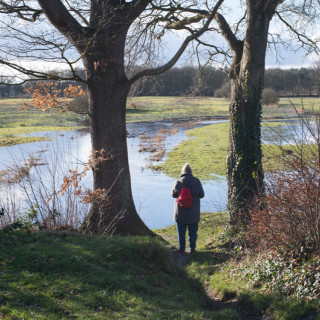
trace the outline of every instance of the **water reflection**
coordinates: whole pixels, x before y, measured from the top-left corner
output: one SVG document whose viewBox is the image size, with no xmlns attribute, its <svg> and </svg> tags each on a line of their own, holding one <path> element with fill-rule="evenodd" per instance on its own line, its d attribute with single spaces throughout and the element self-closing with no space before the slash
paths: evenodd
<svg viewBox="0 0 320 320">
<path fill-rule="evenodd" d="M 301 144 L 310 144 L 316 142 L 315 136 L 319 141 L 317 125 L 315 121 L 307 119 L 305 123 L 298 119 L 286 119 L 285 121 L 281 120 L 282 125 L 276 126 L 268 126 L 268 123 L 266 122 L 266 126 L 262 127 L 262 143 L 267 144 L 285 145 L 286 144 L 292 145 Z"/>
<path fill-rule="evenodd" d="M 49 195 L 43 189 L 43 184 L 52 188 L 59 189 L 64 175 L 68 174 L 68 170 L 79 166 L 88 159 L 91 150 L 90 133 L 83 131 L 77 131 L 49 132 L 32 133 L 36 136 L 45 136 L 52 141 L 25 144 L 0 148 L 0 171 L 10 168 L 14 165 L 18 167 L 24 164 L 31 156 L 39 158 L 41 162 L 46 162 L 48 166 L 37 166 L 30 169 L 29 178 L 34 184 L 37 191 L 44 198 Z M 138 213 L 149 228 L 158 228 L 165 227 L 173 223 L 172 217 L 174 200 L 171 196 L 171 192 L 175 179 L 171 178 L 160 172 L 154 172 L 148 168 L 149 161 L 146 153 L 139 152 L 139 135 L 143 133 L 148 134 L 154 134 L 160 129 L 172 129 L 173 122 L 155 122 L 153 123 L 129 123 L 127 127 L 128 133 L 128 149 L 133 195 Z M 225 210 L 227 198 L 226 194 L 226 178 L 221 177 L 217 180 L 203 181 L 204 188 L 206 195 L 201 204 L 201 211 L 212 211 Z M 23 201 L 28 202 L 20 205 L 20 210 L 26 210 L 30 205 L 31 200 L 23 198 L 24 192 L 31 187 L 22 180 L 22 183 L 11 185 L 10 189 L 5 185 L 0 186 L 1 201 L 10 202 L 10 196 L 16 201 Z M 186 129 L 181 125 L 177 134 L 166 137 L 165 146 L 167 152 L 187 138 Z M 92 186 L 92 176 L 88 175 L 81 183 L 88 188 Z M 78 204 L 77 210 L 81 210 L 83 217 L 88 209 L 83 205 Z M 60 204 L 64 208 L 70 206 L 70 202 Z M 205 124 L 215 123 L 207 121 Z"/>
</svg>

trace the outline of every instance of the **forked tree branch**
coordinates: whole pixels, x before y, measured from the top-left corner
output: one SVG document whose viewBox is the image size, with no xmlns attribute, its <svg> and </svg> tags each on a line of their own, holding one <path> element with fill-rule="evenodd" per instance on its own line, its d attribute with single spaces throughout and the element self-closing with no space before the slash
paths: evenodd
<svg viewBox="0 0 320 320">
<path fill-rule="evenodd" d="M 42 9 L 50 22 L 68 39 L 74 44 L 78 42 L 84 38 L 84 28 L 80 24 L 70 13 L 60 0 L 37 0 Z"/>
<path fill-rule="evenodd" d="M 186 38 L 176 53 L 172 58 L 172 59 L 162 66 L 158 68 L 147 69 L 140 72 L 134 75 L 129 79 L 129 83 L 131 84 L 138 80 L 139 79 L 145 76 L 152 76 L 160 74 L 168 70 L 176 63 L 183 53 L 190 42 L 195 39 L 201 36 L 207 29 L 214 18 L 216 14 L 218 9 L 224 0 L 219 0 L 213 9 L 211 13 L 203 27 L 199 30 Z"/>
<path fill-rule="evenodd" d="M 72 7 L 68 0 L 65 0 L 67 4 L 69 7 L 70 11 L 74 12 L 84 23 L 87 26 L 89 26 L 89 22 L 80 11 L 80 10 L 75 9 L 77 8 Z"/>
</svg>

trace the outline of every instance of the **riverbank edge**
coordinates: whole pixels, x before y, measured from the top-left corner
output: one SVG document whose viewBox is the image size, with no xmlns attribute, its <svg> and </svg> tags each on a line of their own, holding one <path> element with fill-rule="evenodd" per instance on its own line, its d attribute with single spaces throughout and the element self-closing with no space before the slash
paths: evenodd
<svg viewBox="0 0 320 320">
<path fill-rule="evenodd" d="M 60 127 L 61 126 L 55 127 L 51 126 L 45 127 L 46 126 L 41 126 L 39 131 L 39 127 L 32 127 L 37 130 L 30 130 L 30 127 L 23 128 L 9 128 L 12 130 L 6 134 L 0 134 L 0 147 L 5 147 L 22 144 L 31 143 L 42 141 L 49 141 L 53 139 L 41 136 L 35 137 L 37 136 L 26 136 L 29 134 L 33 134 L 48 131 L 57 131 L 55 132 L 64 131 L 71 131 L 75 130 L 76 131 L 83 129 L 87 127 L 82 126 Z M 24 131 L 26 132 L 20 133 L 15 133 L 15 129 L 19 132 Z M 6 128 L 1 128 L 4 129 Z"/>
</svg>

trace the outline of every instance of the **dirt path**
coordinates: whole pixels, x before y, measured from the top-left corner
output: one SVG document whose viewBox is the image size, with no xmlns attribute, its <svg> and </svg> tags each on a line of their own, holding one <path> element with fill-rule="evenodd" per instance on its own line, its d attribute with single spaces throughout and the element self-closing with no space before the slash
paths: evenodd
<svg viewBox="0 0 320 320">
<path fill-rule="evenodd" d="M 181 267 L 184 267 L 186 264 L 191 255 L 192 254 L 188 253 L 182 254 L 177 251 L 179 250 L 175 250 L 171 252 L 170 259 L 171 262 Z"/>
<path fill-rule="evenodd" d="M 255 313 L 250 310 L 245 306 L 240 303 L 237 299 L 235 295 L 227 299 L 223 300 L 216 296 L 206 288 L 207 298 L 205 307 L 212 311 L 216 311 L 224 309 L 235 309 L 241 317 L 241 319 L 246 320 L 272 320 L 272 318 L 264 315 Z M 170 260 L 171 262 L 181 267 L 185 267 L 188 260 L 193 256 L 189 253 L 182 254 L 177 251 L 179 250 L 171 250 Z"/>
</svg>

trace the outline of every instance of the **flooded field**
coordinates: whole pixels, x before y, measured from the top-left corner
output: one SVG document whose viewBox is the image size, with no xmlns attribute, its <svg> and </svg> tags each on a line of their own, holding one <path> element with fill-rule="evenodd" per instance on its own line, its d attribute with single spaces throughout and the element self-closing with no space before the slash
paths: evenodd
<svg viewBox="0 0 320 320">
<path fill-rule="evenodd" d="M 69 170 L 81 167 L 87 160 L 91 151 L 90 133 L 84 130 L 78 131 L 52 131 L 30 134 L 45 136 L 51 141 L 31 143 L 0 148 L 0 202 L 0 206 L 16 217 L 20 213 L 27 212 L 32 205 L 37 205 L 39 211 L 58 211 L 61 215 L 70 216 L 77 215 L 76 221 L 80 222 L 88 212 L 89 207 L 81 202 L 72 194 L 72 190 L 63 196 L 59 195 L 48 202 L 47 200 L 53 193 L 60 189 L 64 175 L 68 175 Z M 171 192 L 175 179 L 166 175 L 161 172 L 150 169 L 151 165 L 163 162 L 167 153 L 184 140 L 189 139 L 185 132 L 191 127 L 199 127 L 224 121 L 217 121 L 187 122 L 139 122 L 127 124 L 128 136 L 127 140 L 134 201 L 139 214 L 149 228 L 160 228 L 165 227 L 173 223 L 172 217 L 174 200 L 171 196 Z M 218 179 L 202 181 L 206 196 L 201 202 L 201 211 L 226 211 L 227 195 L 227 182 L 225 177 L 218 175 Z M 283 126 L 262 127 L 263 143 L 298 143 L 299 137 L 305 139 L 304 130 L 296 124 L 295 120 Z M 89 173 L 81 182 L 84 188 L 92 188 L 92 177 Z M 313 137 L 307 137 L 311 143 Z M 9 184 L 3 181 L 12 180 Z M 149 145 L 145 141 L 152 141 Z"/>
<path fill-rule="evenodd" d="M 12 183 L 8 184 L 4 183 L 0 184 L 0 190 L 2 206 L 8 207 L 8 211 L 27 211 L 31 205 L 37 204 L 42 207 L 40 200 L 46 200 L 54 190 L 59 190 L 64 176 L 68 174 L 68 170 L 81 166 L 88 158 L 91 151 L 89 131 L 76 131 L 43 132 L 31 134 L 49 137 L 50 141 L 33 143 L 0 148 L 0 172 L 11 172 Z M 142 122 L 128 124 L 128 149 L 134 201 L 139 214 L 149 228 L 161 228 L 173 223 L 172 217 L 174 200 L 171 196 L 171 192 L 175 179 L 160 172 L 149 169 L 151 164 L 161 163 L 165 158 L 159 161 L 151 161 L 152 154 L 147 152 L 141 152 L 141 135 L 156 135 L 159 130 L 174 130 L 173 134 L 167 134 L 162 142 L 162 147 L 167 152 L 187 138 L 185 132 L 189 127 L 171 122 L 156 122 L 150 123 Z M 203 181 L 206 196 L 201 203 L 203 211 L 213 211 L 226 210 L 226 180 L 223 176 L 217 180 Z M 55 208 L 63 214 L 73 214 L 67 212 L 72 202 L 73 210 L 77 210 L 80 220 L 85 216 L 89 208 L 70 195 L 71 199 L 56 199 Z M 92 187 L 92 178 L 89 174 L 81 183 L 86 187 Z M 33 162 L 26 175 L 21 168 L 28 168 L 29 161 Z M 54 210 L 50 202 L 47 207 L 41 210 Z M 204 123 L 198 123 L 197 126 L 214 123 L 208 120 Z"/>
</svg>

